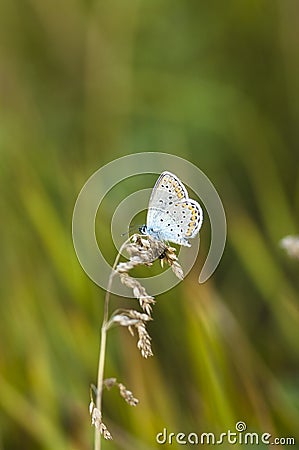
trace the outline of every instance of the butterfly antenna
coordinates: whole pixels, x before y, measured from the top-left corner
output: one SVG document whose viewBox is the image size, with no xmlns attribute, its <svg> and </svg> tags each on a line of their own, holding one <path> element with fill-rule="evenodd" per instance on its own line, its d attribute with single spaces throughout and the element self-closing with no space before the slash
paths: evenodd
<svg viewBox="0 0 299 450">
<path fill-rule="evenodd" d="M 128 228 L 128 231 L 121 234 L 121 236 L 129 235 L 129 233 L 133 230 L 137 231 L 138 230 L 139 230 L 142 225 L 132 225 L 134 224 L 130 225 Z"/>
<path fill-rule="evenodd" d="M 120 235 L 122 236 L 129 235 L 130 231 L 133 231 L 131 230 L 136 229 L 136 226 L 135 225 L 131 225 L 128 227 L 128 231 L 125 232 Z"/>
</svg>

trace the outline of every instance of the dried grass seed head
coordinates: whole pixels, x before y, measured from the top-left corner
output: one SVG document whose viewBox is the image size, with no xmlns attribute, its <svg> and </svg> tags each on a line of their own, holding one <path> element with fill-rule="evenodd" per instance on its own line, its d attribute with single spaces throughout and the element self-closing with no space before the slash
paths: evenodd
<svg viewBox="0 0 299 450">
<path fill-rule="evenodd" d="M 288 255 L 292 258 L 299 259 L 299 236 L 297 235 L 288 235 L 290 236 L 285 236 L 280 242 L 280 246 L 284 249 L 285 249 Z"/>
<path fill-rule="evenodd" d="M 167 263 L 171 268 L 175 275 L 181 280 L 185 277 L 184 276 L 183 270 L 178 261 L 178 259 L 176 253 L 176 249 L 172 247 L 165 247 L 165 249 L 163 253 L 160 257 L 162 268 L 164 265 L 164 263 Z"/>
<path fill-rule="evenodd" d="M 102 416 L 101 412 L 98 408 L 94 407 L 90 404 L 90 410 L 92 422 L 92 425 L 96 427 L 99 431 L 102 436 L 103 434 L 104 439 L 108 440 L 112 440 L 112 436 L 107 427 L 102 421 Z"/>
<path fill-rule="evenodd" d="M 120 394 L 124 399 L 130 406 L 136 406 L 139 402 L 139 400 L 133 396 L 132 392 L 125 387 L 122 383 L 119 383 L 118 385 L 120 393 Z"/>
</svg>

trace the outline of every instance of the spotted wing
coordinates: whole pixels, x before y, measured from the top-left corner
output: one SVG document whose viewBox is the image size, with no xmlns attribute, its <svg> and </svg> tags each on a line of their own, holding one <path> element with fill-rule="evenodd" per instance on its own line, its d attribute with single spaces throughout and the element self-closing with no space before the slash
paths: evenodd
<svg viewBox="0 0 299 450">
<path fill-rule="evenodd" d="M 166 171 L 161 174 L 154 187 L 150 198 L 147 219 L 147 229 L 148 233 L 159 239 L 176 243 L 181 245 L 190 246 L 187 239 L 195 237 L 201 227 L 203 219 L 203 213 L 201 207 L 195 200 L 189 199 L 187 190 L 181 181 L 173 174 Z"/>
</svg>

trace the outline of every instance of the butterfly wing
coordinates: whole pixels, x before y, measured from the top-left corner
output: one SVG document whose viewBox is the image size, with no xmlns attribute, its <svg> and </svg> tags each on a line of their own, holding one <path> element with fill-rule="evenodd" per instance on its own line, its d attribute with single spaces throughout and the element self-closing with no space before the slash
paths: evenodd
<svg viewBox="0 0 299 450">
<path fill-rule="evenodd" d="M 166 214 L 173 202 L 179 199 L 184 199 L 188 198 L 188 194 L 185 187 L 181 182 L 176 176 L 169 172 L 165 171 L 160 176 L 156 182 L 151 194 L 149 202 L 147 218 L 147 227 L 151 229 L 151 228 L 155 228 L 156 222 L 156 218 L 165 212 Z"/>
<path fill-rule="evenodd" d="M 172 173 L 165 171 L 159 177 L 154 187 L 150 198 L 147 219 L 147 229 L 148 233 L 159 239 L 176 243 L 181 245 L 190 246 L 187 239 L 195 237 L 201 227 L 203 219 L 203 213 L 201 207 L 195 200 L 189 199 L 187 190 L 181 181 Z"/>
</svg>

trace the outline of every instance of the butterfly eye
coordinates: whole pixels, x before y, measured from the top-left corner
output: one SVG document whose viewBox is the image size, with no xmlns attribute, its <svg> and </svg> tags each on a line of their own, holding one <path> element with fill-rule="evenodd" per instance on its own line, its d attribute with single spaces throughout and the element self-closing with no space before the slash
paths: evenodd
<svg viewBox="0 0 299 450">
<path fill-rule="evenodd" d="M 139 232 L 142 234 L 147 234 L 147 229 L 146 225 L 142 225 L 144 226 L 139 227 Z"/>
</svg>

